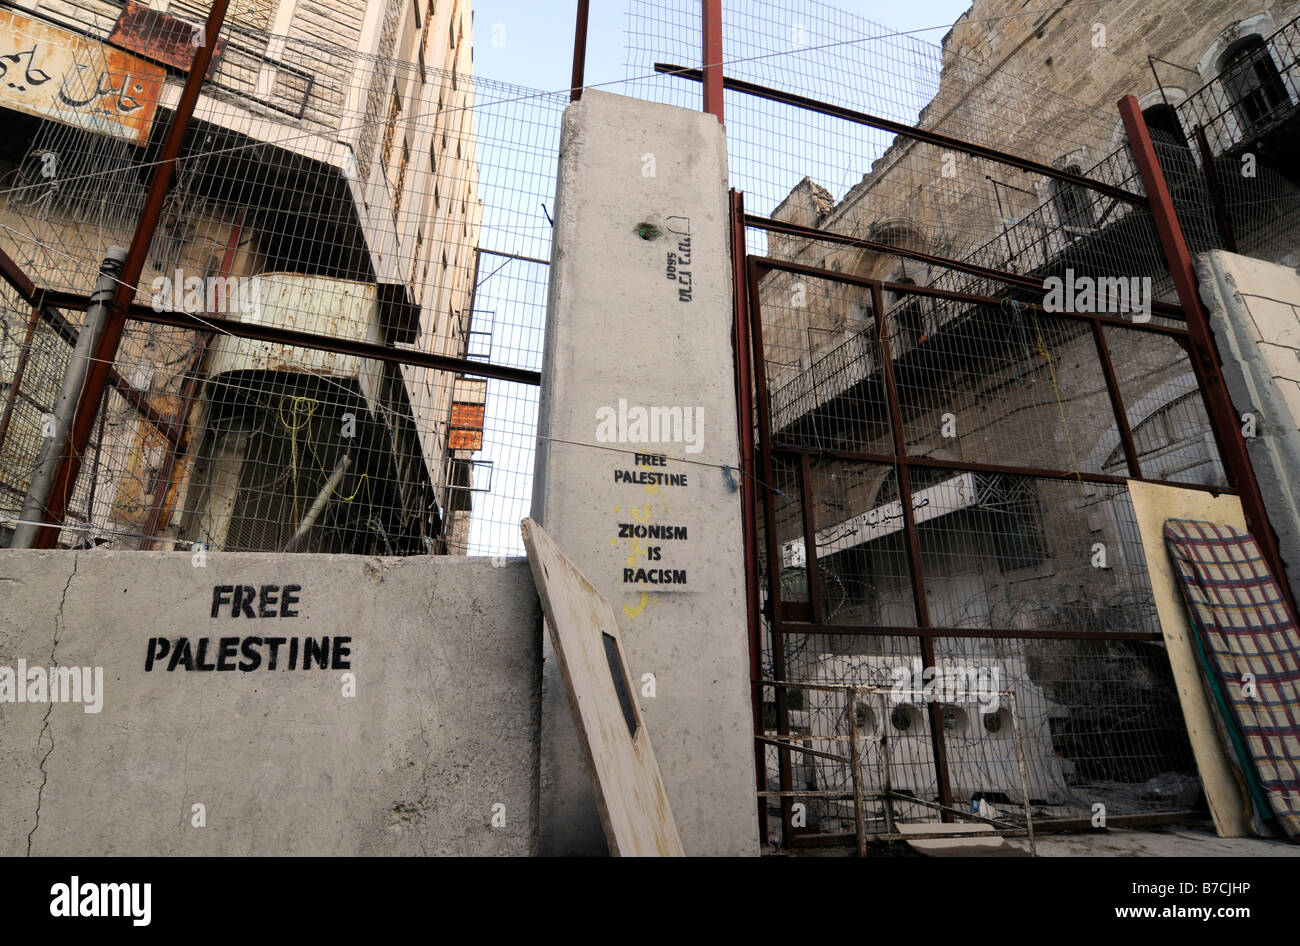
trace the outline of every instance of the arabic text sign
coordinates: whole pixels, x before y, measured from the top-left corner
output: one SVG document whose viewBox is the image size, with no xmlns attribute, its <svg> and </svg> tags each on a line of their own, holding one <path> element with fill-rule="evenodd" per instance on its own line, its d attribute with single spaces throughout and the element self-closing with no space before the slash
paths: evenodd
<svg viewBox="0 0 1300 946">
<path fill-rule="evenodd" d="M 162 88 L 165 71 L 161 66 L 5 9 L 0 9 L 0 106 L 135 142 L 143 142 L 148 138 Z"/>
<path fill-rule="evenodd" d="M 897 500 L 867 511 L 835 525 L 818 530 L 816 535 L 817 555 L 821 558 L 880 538 L 903 528 L 902 506 Z M 978 498 L 973 474 L 965 473 L 913 494 L 914 519 L 918 524 L 945 514 L 975 505 Z M 782 557 L 783 568 L 802 567 L 806 564 L 806 550 L 802 540 L 783 542 Z"/>
</svg>

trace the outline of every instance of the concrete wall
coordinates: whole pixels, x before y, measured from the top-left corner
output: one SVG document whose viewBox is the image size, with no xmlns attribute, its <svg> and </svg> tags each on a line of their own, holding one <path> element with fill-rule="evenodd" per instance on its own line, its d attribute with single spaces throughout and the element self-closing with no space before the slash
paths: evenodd
<svg viewBox="0 0 1300 946">
<path fill-rule="evenodd" d="M 381 559 L 347 556 L 208 553 L 204 568 L 178 553 L 0 551 L 0 724 L 0 855 L 527 855 L 535 852 L 540 683 L 540 614 L 529 570 L 521 559 L 495 569 L 486 559 L 435 558 Z M 22 659 L 32 667 L 102 667 L 102 709 L 69 702 L 16 702 L 5 676 Z M 238 655 L 221 662 L 220 638 L 330 638 L 330 669 L 302 669 L 302 657 L 279 645 L 276 670 L 268 670 L 269 646 L 249 644 L 263 658 L 256 670 L 224 669 L 253 664 L 240 643 Z M 279 586 L 232 618 L 229 601 L 211 618 L 215 586 Z M 168 654 L 146 670 L 151 637 L 188 638 L 197 669 L 188 672 Z M 206 827 L 195 827 L 195 805 L 204 805 Z M 355 696 L 345 695 L 348 672 L 354 676 Z M 200 638 L 209 641 L 200 661 Z"/>
<path fill-rule="evenodd" d="M 1198 256 L 1196 262 L 1201 295 L 1208 311 L 1231 398 L 1238 414 L 1255 414 L 1255 435 L 1245 441 L 1273 528 L 1277 534 L 1293 595 L 1300 599 L 1300 275 L 1294 269 L 1222 251 L 1215 251 Z"/>
<path fill-rule="evenodd" d="M 728 488 L 720 466 L 738 464 L 733 365 L 725 137 L 716 119 L 708 115 L 589 90 L 566 111 L 562 135 L 532 515 L 613 606 L 642 714 L 649 729 L 685 849 L 691 855 L 756 854 L 757 836 L 739 493 Z M 600 853 L 604 845 L 559 675 L 548 658 L 543 683 L 542 854 Z M 637 407 L 680 408 L 703 425 L 690 431 L 637 431 L 630 422 Z M 664 541 L 624 534 L 624 525 L 668 525 L 683 531 Z M 660 584 L 664 571 L 686 583 Z M 654 674 L 654 696 L 648 695 L 646 674 Z M 661 474 L 679 478 L 671 483 L 655 482 Z M 650 462 L 637 452 L 664 457 Z"/>
</svg>

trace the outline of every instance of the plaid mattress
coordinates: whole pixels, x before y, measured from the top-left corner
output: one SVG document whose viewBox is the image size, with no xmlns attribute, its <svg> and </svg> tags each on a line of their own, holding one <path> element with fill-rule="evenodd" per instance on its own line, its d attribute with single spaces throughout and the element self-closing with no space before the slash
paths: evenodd
<svg viewBox="0 0 1300 946">
<path fill-rule="evenodd" d="M 1213 682 L 1234 718 L 1224 721 L 1254 767 L 1257 783 L 1282 829 L 1293 839 L 1300 839 L 1300 629 L 1253 537 L 1222 524 L 1169 518 L 1164 525 L 1165 541 L 1180 578 L 1182 590 L 1203 648 L 1215 673 Z M 1246 674 L 1253 675 L 1256 692 L 1252 697 L 1243 683 Z"/>
</svg>

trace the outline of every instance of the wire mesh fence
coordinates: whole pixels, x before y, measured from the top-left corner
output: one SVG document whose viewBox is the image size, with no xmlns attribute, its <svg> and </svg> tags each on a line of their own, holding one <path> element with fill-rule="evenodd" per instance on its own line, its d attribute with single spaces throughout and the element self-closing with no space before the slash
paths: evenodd
<svg viewBox="0 0 1300 946">
<path fill-rule="evenodd" d="M 1225 488 L 1226 484 L 1194 374 L 1176 338 L 1163 331 L 1116 325 L 1094 326 L 1076 314 L 1053 315 L 968 299 L 964 318 L 927 326 L 911 309 L 929 298 L 897 285 L 890 299 L 879 289 L 775 268 L 757 281 L 766 385 L 755 393 L 769 405 L 771 465 L 760 504 L 761 552 L 767 603 L 763 678 L 813 686 L 764 687 L 766 737 L 824 754 L 766 746 L 769 810 L 799 803 L 784 812 L 795 836 L 853 833 L 852 764 L 843 756 L 849 706 L 842 694 L 816 688 L 837 685 L 880 689 L 853 709 L 861 745 L 858 786 L 897 795 L 890 817 L 900 823 L 934 821 L 941 768 L 951 801 L 1019 823 L 1026 802 L 1035 820 L 1090 819 L 1099 809 L 1113 816 L 1189 810 L 1199 804 L 1199 789 L 1164 650 L 1126 476 Z M 949 682 L 973 675 L 988 692 L 1010 688 L 1019 709 L 1020 755 L 1013 751 L 1005 707 Z M 867 804 L 868 834 L 890 834 L 884 803 Z M 1118 415 L 1131 426 L 1136 472 L 1121 442 Z M 1104 382 L 1103 350 L 1117 380 L 1113 390 Z M 923 678 L 929 689 L 921 697 L 904 692 Z M 876 299 L 887 300 L 883 326 L 875 318 Z M 1020 782 L 1019 755 L 1026 761 L 1028 798 Z M 823 331 L 834 340 L 829 354 L 819 350 Z M 834 323 L 844 312 L 856 312 L 856 322 Z"/>
<path fill-rule="evenodd" d="M 161 214 L 77 486 L 60 542 L 256 551 L 520 554 L 518 524 L 529 504 L 550 240 L 549 218 L 564 97 L 471 76 L 467 8 L 451 15 L 391 2 L 385 6 L 378 55 L 358 54 L 346 21 L 328 34 L 337 43 L 271 33 L 258 10 L 236 6 L 222 32 L 220 57 L 208 75 Z M 10 291 L 3 305 L 5 405 L 0 513 L 13 528 L 50 429 L 54 402 L 85 314 L 69 297 L 86 298 L 109 246 L 130 244 L 172 114 L 161 69 L 141 60 L 158 80 L 135 92 L 138 106 L 153 117 L 132 136 L 105 134 L 67 106 L 53 119 L 23 115 L 0 148 L 0 245 L 41 294 L 35 307 Z M 87 41 L 65 67 L 73 77 L 113 75 L 104 47 Z M 169 15 L 186 30 L 203 21 L 205 8 L 174 4 Z"/>
</svg>

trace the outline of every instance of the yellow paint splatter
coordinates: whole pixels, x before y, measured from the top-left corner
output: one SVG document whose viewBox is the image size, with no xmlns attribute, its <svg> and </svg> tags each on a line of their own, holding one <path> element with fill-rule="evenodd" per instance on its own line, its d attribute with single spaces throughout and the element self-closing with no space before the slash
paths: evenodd
<svg viewBox="0 0 1300 946">
<path fill-rule="evenodd" d="M 631 618 L 635 619 L 646 607 L 650 599 L 648 593 L 641 592 L 639 603 L 635 609 L 627 605 L 623 605 L 624 612 Z"/>
<path fill-rule="evenodd" d="M 626 564 L 630 565 L 634 565 L 638 557 L 647 557 L 647 552 L 639 541 L 635 539 L 628 539 L 631 550 L 631 554 L 626 559 Z"/>
</svg>

